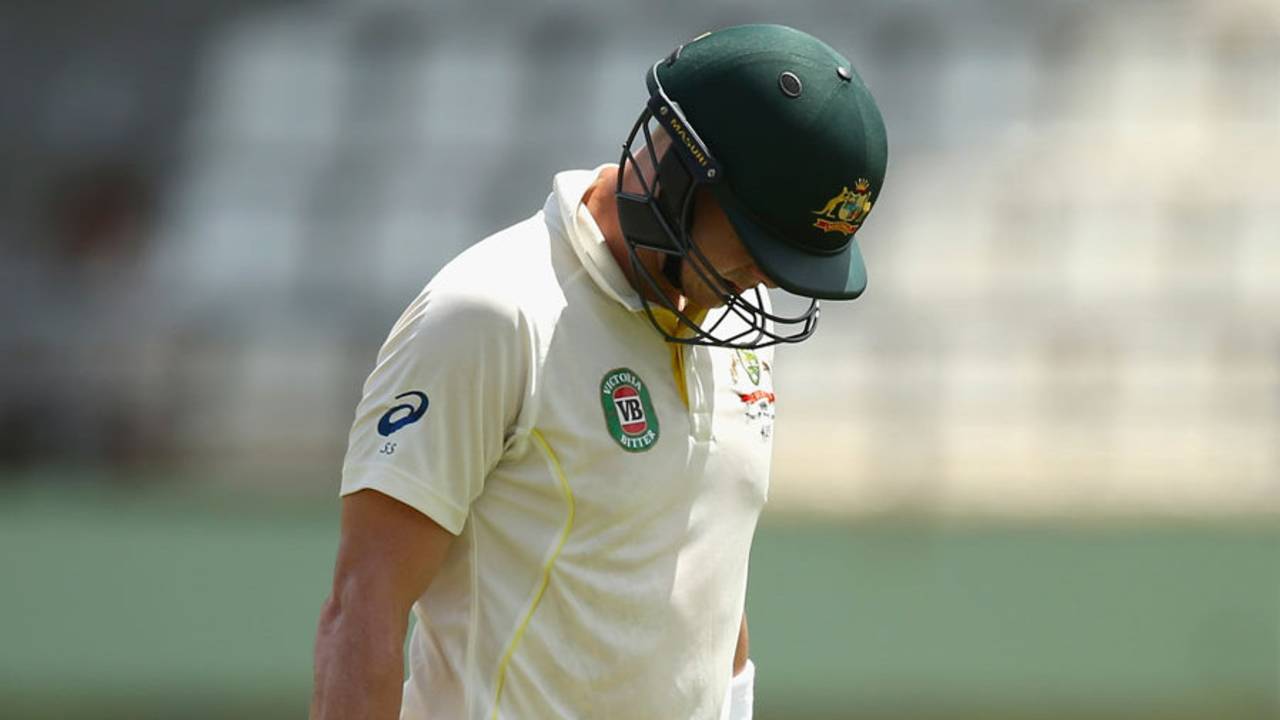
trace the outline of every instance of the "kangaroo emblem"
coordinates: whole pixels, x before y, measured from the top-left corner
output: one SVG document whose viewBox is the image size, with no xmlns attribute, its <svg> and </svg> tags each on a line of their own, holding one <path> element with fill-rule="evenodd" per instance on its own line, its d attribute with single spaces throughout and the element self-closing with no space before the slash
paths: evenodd
<svg viewBox="0 0 1280 720">
<path fill-rule="evenodd" d="M 814 212 L 813 214 L 820 215 L 830 218 L 836 217 L 836 213 L 839 208 L 848 201 L 853 199 L 856 195 L 845 186 L 840 193 L 830 199 L 822 209 Z"/>
<path fill-rule="evenodd" d="M 870 211 L 872 206 L 869 180 L 859 179 L 852 190 L 846 186 L 836 195 L 827 201 L 821 210 L 813 211 L 814 215 L 821 216 L 814 221 L 813 226 L 827 232 L 838 232 L 849 237 L 859 228 L 862 221 Z"/>
</svg>

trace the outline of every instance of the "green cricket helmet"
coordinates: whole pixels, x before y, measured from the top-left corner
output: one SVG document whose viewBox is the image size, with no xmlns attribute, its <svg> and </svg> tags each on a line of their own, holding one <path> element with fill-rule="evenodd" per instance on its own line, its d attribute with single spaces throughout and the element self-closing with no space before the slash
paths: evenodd
<svg viewBox="0 0 1280 720">
<path fill-rule="evenodd" d="M 866 287 L 866 270 L 854 236 L 879 197 L 888 160 L 884 123 L 873 97 L 848 60 L 822 41 L 798 30 L 778 25 L 745 25 L 708 33 L 678 48 L 650 69 L 646 79 L 650 96 L 623 149 L 617 192 L 620 222 L 637 277 L 657 292 L 658 280 L 637 260 L 639 248 L 664 252 L 663 275 L 678 289 L 684 262 L 724 300 L 724 314 L 708 328 L 681 313 L 659 290 L 654 303 L 677 315 L 683 330 L 671 334 L 655 321 L 660 332 L 671 342 L 749 348 L 800 341 L 812 335 L 818 319 L 818 299 L 846 300 L 858 297 Z M 785 317 L 771 313 L 759 287 L 739 292 L 713 268 L 690 238 L 694 199 L 699 188 L 707 188 L 718 201 L 760 270 L 782 289 L 810 300 L 806 311 Z M 654 127 L 670 136 L 672 149 L 659 158 L 654 151 Z M 640 192 L 624 191 L 623 180 L 629 163 L 640 182 Z M 740 319 L 729 334 L 717 331 L 730 315 Z M 648 176 L 635 152 L 649 152 Z M 648 298 L 644 306 L 653 319 Z"/>
</svg>

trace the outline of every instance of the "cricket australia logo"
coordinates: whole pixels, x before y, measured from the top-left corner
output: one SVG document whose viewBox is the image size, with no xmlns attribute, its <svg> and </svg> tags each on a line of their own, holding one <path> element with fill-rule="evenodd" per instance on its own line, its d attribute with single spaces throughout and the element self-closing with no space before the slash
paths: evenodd
<svg viewBox="0 0 1280 720">
<path fill-rule="evenodd" d="M 869 180 L 859 178 L 852 191 L 846 186 L 835 196 L 829 199 L 822 209 L 812 212 L 820 217 L 814 221 L 814 226 L 826 232 L 838 232 L 849 237 L 857 230 L 872 207 Z"/>
<path fill-rule="evenodd" d="M 607 428 L 610 434 L 623 449 L 629 452 L 640 452 L 648 450 L 657 442 L 659 435 L 658 419 L 652 405 L 646 385 L 634 372 L 626 368 L 618 368 L 605 374 L 601 382 L 600 395 Z"/>
<path fill-rule="evenodd" d="M 769 440 L 772 434 L 776 397 L 772 390 L 771 370 L 769 364 L 761 359 L 752 351 L 738 349 L 735 353 L 730 365 L 731 387 L 743 405 L 744 417 L 748 425 L 758 427 L 762 440 Z"/>
</svg>

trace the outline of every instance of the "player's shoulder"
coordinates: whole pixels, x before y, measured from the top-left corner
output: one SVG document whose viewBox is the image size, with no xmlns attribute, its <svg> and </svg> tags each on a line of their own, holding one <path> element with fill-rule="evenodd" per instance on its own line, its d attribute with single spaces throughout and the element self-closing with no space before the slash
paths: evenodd
<svg viewBox="0 0 1280 720">
<path fill-rule="evenodd" d="M 539 214 L 487 237 L 463 251 L 436 273 L 401 315 L 388 340 L 390 346 L 400 339 L 436 344 L 443 338 L 457 348 L 527 345 L 531 339 L 541 336 L 540 327 L 554 317 L 563 301 L 549 254 L 547 229 Z"/>
<path fill-rule="evenodd" d="M 428 284 L 426 288 L 436 295 L 448 297 L 475 309 L 487 308 L 493 312 L 526 314 L 537 310 L 557 295 L 558 282 L 550 251 L 549 235 L 544 220 L 538 214 L 487 237 L 468 248 L 444 266 Z"/>
</svg>

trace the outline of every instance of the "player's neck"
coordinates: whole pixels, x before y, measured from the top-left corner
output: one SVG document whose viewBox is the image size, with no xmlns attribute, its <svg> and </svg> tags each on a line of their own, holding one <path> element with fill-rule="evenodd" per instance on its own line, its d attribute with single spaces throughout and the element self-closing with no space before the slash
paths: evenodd
<svg viewBox="0 0 1280 720">
<path fill-rule="evenodd" d="M 648 284 L 636 277 L 619 221 L 615 191 L 618 171 L 618 167 L 607 167 L 601 171 L 583 196 L 583 201 L 603 235 L 606 244 L 631 286 L 652 301 L 656 300 Z M 648 252 L 640 250 L 640 261 L 678 307 L 683 307 L 686 301 L 680 293 L 669 285 L 660 270 L 662 259 L 656 252 Z"/>
</svg>

